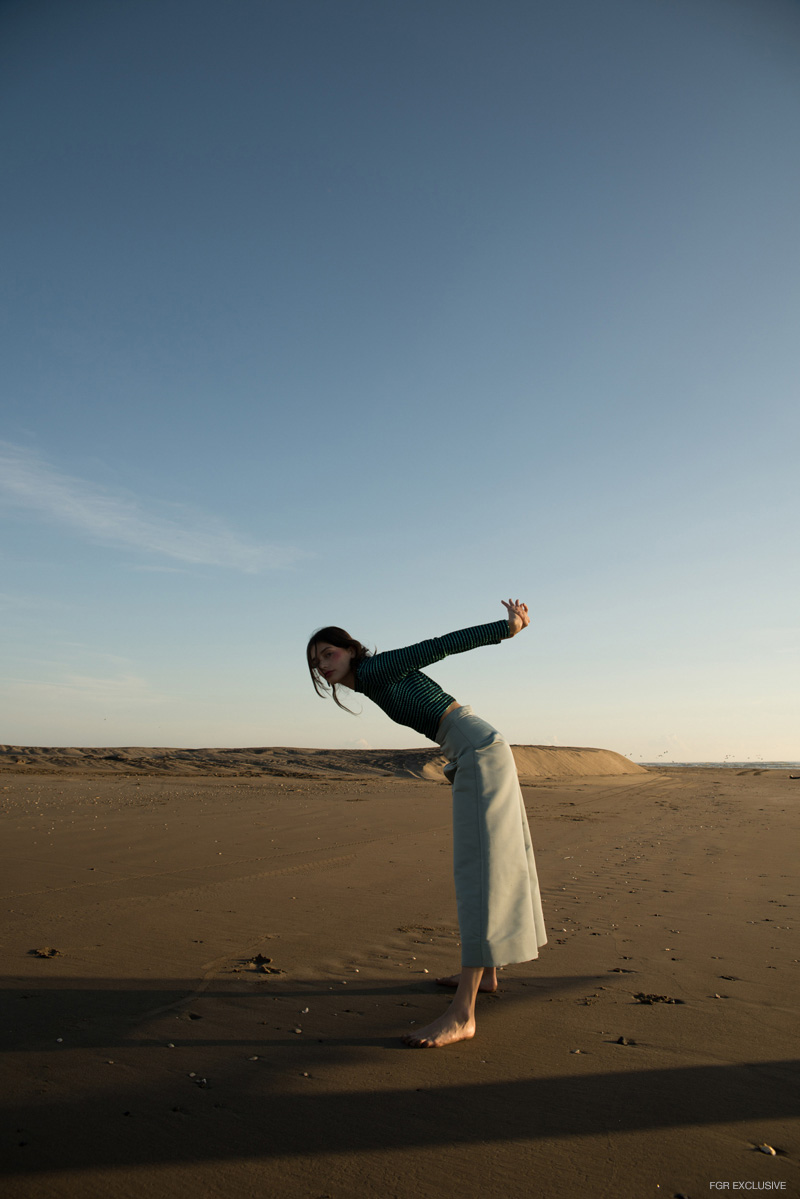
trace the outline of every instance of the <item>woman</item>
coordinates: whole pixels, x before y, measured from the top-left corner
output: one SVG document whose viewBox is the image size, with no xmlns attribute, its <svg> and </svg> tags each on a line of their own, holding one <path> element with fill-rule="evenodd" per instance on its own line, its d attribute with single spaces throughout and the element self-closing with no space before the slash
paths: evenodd
<svg viewBox="0 0 800 1199">
<path fill-rule="evenodd" d="M 496 967 L 531 960 L 546 941 L 539 888 L 527 819 L 511 749 L 498 732 L 447 693 L 419 669 L 454 653 L 464 652 L 513 637 L 529 625 L 527 604 L 502 600 L 509 619 L 459 631 L 398 650 L 372 655 L 341 628 L 331 626 L 318 630 L 308 642 L 307 659 L 314 686 L 320 696 L 330 693 L 341 708 L 337 687 L 346 687 L 373 700 L 396 722 L 410 727 L 440 744 L 448 760 L 444 770 L 453 790 L 454 872 L 462 954 L 461 973 L 436 982 L 457 988 L 452 1004 L 439 1019 L 403 1040 L 412 1047 L 439 1047 L 475 1036 L 475 1005 L 478 992 L 497 990 Z"/>
</svg>

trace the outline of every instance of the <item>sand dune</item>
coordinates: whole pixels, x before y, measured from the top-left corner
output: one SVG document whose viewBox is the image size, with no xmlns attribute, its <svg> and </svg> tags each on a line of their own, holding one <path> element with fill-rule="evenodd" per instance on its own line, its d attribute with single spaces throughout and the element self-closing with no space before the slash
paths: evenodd
<svg viewBox="0 0 800 1199">
<path fill-rule="evenodd" d="M 441 771 L 446 758 L 436 749 L 338 750 L 284 747 L 183 749 L 163 747 L 77 748 L 10 746 L 0 745 L 0 771 L 23 769 L 30 773 L 68 773 L 89 776 L 117 775 L 243 777 L 263 776 L 317 779 L 386 777 L 423 779 L 446 783 Z M 520 779 L 595 777 L 645 773 L 645 769 L 612 750 L 545 746 L 513 746 Z"/>
</svg>

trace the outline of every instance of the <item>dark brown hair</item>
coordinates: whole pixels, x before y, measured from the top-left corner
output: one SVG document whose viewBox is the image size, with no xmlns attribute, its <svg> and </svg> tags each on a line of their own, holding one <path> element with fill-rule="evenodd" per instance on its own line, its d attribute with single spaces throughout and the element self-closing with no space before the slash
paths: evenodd
<svg viewBox="0 0 800 1199">
<path fill-rule="evenodd" d="M 309 640 L 307 647 L 307 661 L 313 684 L 318 695 L 324 698 L 331 693 L 336 704 L 351 714 L 355 714 L 341 702 L 338 696 L 336 684 L 328 684 L 318 673 L 312 664 L 315 653 L 316 644 L 323 641 L 338 648 L 354 651 L 353 664 L 354 670 L 361 661 L 370 656 L 370 652 L 361 643 L 354 639 L 342 628 L 335 626 L 326 626 L 316 631 Z"/>
</svg>

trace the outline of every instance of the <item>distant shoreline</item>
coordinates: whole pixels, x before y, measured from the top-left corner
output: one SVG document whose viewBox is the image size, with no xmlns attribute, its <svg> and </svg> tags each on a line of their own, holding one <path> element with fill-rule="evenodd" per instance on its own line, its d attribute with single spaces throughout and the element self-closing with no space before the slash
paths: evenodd
<svg viewBox="0 0 800 1199">
<path fill-rule="evenodd" d="M 677 768 L 711 769 L 715 770 L 734 769 L 767 770 L 800 769 L 800 761 L 795 760 L 781 761 L 701 761 L 672 762 L 654 761 L 639 762 L 643 767 L 663 769 Z"/>
</svg>

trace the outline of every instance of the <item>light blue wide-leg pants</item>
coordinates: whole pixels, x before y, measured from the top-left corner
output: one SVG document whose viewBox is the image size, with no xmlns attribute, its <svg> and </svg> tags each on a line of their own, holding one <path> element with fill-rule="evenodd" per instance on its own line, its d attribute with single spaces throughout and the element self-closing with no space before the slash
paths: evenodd
<svg viewBox="0 0 800 1199">
<path fill-rule="evenodd" d="M 497 966 L 534 959 L 547 940 L 531 838 L 513 754 L 503 736 L 464 705 L 443 718 L 436 737 L 449 761 L 443 772 L 452 783 L 453 814 L 454 878 L 464 967 Z"/>
</svg>

